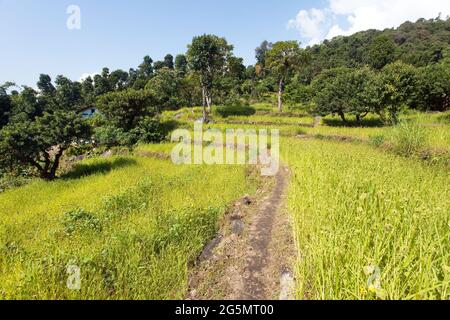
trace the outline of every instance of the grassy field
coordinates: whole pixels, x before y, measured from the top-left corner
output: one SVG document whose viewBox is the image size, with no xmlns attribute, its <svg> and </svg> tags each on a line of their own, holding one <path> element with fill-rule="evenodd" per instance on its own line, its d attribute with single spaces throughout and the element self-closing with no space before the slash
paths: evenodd
<svg viewBox="0 0 450 320">
<path fill-rule="evenodd" d="M 289 195 L 289 209 L 294 219 L 295 233 L 299 256 L 296 268 L 299 299 L 448 299 L 450 279 L 448 240 L 448 215 L 450 208 L 450 189 L 448 172 L 421 164 L 415 161 L 384 154 L 365 146 L 322 141 L 302 141 L 291 139 L 284 141 L 283 156 L 293 172 Z"/>
<path fill-rule="evenodd" d="M 219 166 L 188 166 L 178 167 L 166 161 L 136 157 L 97 159 L 84 162 L 68 177 L 56 182 L 35 182 L 27 186 L 0 194 L 1 209 L 0 238 L 0 299 L 182 299 L 186 291 L 188 278 L 188 267 L 198 255 L 207 241 L 215 234 L 218 221 L 229 203 L 246 193 L 252 192 L 255 185 L 248 177 L 245 167 Z M 81 267 L 82 291 L 69 291 L 66 286 L 68 264 Z M 154 150 L 151 145 L 146 150 Z"/>
<path fill-rule="evenodd" d="M 280 129 L 282 137 L 282 158 L 292 171 L 288 200 L 299 257 L 296 264 L 297 298 L 305 299 L 448 299 L 450 279 L 448 244 L 450 184 L 448 167 L 431 165 L 409 154 L 397 152 L 400 148 L 413 148 L 413 152 L 437 148 L 447 156 L 450 149 L 450 124 L 448 114 L 410 114 L 402 118 L 419 126 L 420 142 L 415 135 L 398 138 L 402 128 L 378 125 L 375 119 L 369 119 L 366 127 L 346 127 L 334 118 L 326 118 L 314 127 L 312 117 L 276 114 L 270 104 L 256 105 L 257 115 L 246 117 L 215 118 L 203 128 Z M 182 299 L 186 293 L 190 266 L 206 243 L 215 233 L 219 222 L 228 205 L 237 199 L 256 190 L 257 182 L 245 166 L 175 166 L 167 158 L 174 144 L 137 145 L 134 155 L 86 160 L 56 182 L 35 181 L 28 185 L 0 193 L 0 299 Z M 163 113 L 164 121 L 177 121 L 182 127 L 193 128 L 193 120 L 201 118 L 201 108 L 195 108 Z M 70 291 L 66 286 L 68 265 L 81 267 L 82 291 Z M 375 148 L 374 140 L 393 145 L 392 149 Z M 333 141 L 333 137 L 352 137 L 355 141 Z"/>
</svg>

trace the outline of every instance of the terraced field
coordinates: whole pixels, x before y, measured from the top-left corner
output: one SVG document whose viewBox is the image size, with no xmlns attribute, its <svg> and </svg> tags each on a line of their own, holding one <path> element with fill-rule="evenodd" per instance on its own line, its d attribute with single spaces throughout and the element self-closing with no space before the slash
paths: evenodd
<svg viewBox="0 0 450 320">
<path fill-rule="evenodd" d="M 189 278 L 194 263 L 206 245 L 216 234 L 227 212 L 237 199 L 256 194 L 260 181 L 248 166 L 175 166 L 169 159 L 173 144 L 140 145 L 129 156 L 98 158 L 83 161 L 71 172 L 54 182 L 35 181 L 26 186 L 0 193 L 0 299 L 184 299 L 189 292 Z M 247 117 L 215 118 L 206 128 L 280 129 L 282 136 L 282 159 L 291 172 L 287 194 L 278 199 L 285 199 L 293 231 L 283 228 L 295 238 L 294 258 L 295 294 L 298 299 L 448 299 L 450 278 L 448 259 L 448 214 L 450 210 L 450 184 L 447 158 L 450 145 L 450 130 L 447 115 L 411 115 L 405 118 L 419 123 L 425 137 L 414 151 L 431 150 L 431 159 L 436 156 L 444 161 L 424 161 L 420 157 L 400 155 L 396 151 L 396 128 L 379 126 L 367 127 L 344 127 L 329 119 L 317 124 L 315 119 L 292 114 L 285 116 L 271 113 L 267 105 L 259 105 L 255 116 Z M 177 122 L 180 127 L 192 128 L 194 120 L 199 117 L 199 109 L 165 113 L 163 119 Z M 82 290 L 67 290 L 67 268 L 70 264 L 81 267 Z M 251 216 L 258 222 L 258 211 L 253 211 Z M 383 143 L 394 147 L 381 148 Z"/>
</svg>

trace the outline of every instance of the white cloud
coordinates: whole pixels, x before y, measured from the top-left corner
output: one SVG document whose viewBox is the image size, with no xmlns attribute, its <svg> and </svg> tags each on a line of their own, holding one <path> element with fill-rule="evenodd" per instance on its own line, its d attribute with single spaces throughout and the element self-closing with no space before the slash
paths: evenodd
<svg viewBox="0 0 450 320">
<path fill-rule="evenodd" d="M 307 11 L 306 10 L 302 10 L 297 14 L 296 18 L 289 21 L 287 27 L 297 29 L 302 37 L 310 39 L 310 45 L 319 43 L 325 35 L 324 30 L 331 25 L 329 19 L 330 12 L 327 10 L 321 10 L 313 8 Z"/>
<path fill-rule="evenodd" d="M 420 0 L 328 0 L 328 6 L 324 8 L 320 9 L 301 10 L 295 19 L 289 20 L 288 27 L 297 29 L 301 36 L 309 40 L 310 44 L 314 44 L 326 39 L 330 39 L 336 36 L 343 35 L 349 35 L 363 30 L 374 29 L 382 30 L 386 28 L 390 28 L 397 27 L 405 21 L 415 21 L 421 18 L 429 19 L 436 18 L 440 13 L 443 17 L 450 16 L 450 0 L 430 0 L 426 1 Z M 343 20 L 347 22 L 346 27 L 337 22 Z"/>
</svg>

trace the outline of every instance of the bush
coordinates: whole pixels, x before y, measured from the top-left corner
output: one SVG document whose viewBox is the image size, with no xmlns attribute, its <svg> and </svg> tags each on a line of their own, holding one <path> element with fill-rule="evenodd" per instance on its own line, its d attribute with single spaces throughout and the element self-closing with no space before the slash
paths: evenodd
<svg viewBox="0 0 450 320">
<path fill-rule="evenodd" d="M 97 128 L 95 131 L 95 138 L 99 144 L 110 148 L 116 146 L 126 146 L 130 147 L 139 142 L 144 143 L 157 143 L 163 141 L 168 133 L 166 127 L 154 118 L 146 117 L 141 120 L 136 127 L 128 132 L 125 131 L 121 128 L 109 125 Z"/>
<path fill-rule="evenodd" d="M 230 116 L 250 116 L 255 114 L 256 113 L 256 109 L 250 106 L 246 106 L 234 104 L 234 105 L 225 106 L 219 107 L 215 109 L 215 113 L 220 116 L 224 118 L 226 118 Z"/>
<path fill-rule="evenodd" d="M 166 138 L 167 133 L 165 133 L 165 128 L 158 120 L 150 118 L 145 118 L 140 121 L 138 127 L 132 130 L 131 132 L 134 136 L 137 142 L 146 143 L 158 143 L 162 141 Z"/>
<path fill-rule="evenodd" d="M 404 156 L 411 156 L 418 155 L 420 151 L 427 147 L 428 139 L 428 134 L 425 128 L 417 122 L 413 122 L 403 121 L 394 128 L 392 136 L 392 141 L 394 145 L 394 148 L 397 153 Z"/>
<path fill-rule="evenodd" d="M 385 143 L 386 139 L 384 135 L 375 135 L 370 137 L 370 143 L 371 145 L 376 147 L 380 147 Z"/>
<path fill-rule="evenodd" d="M 95 139 L 100 145 L 105 146 L 109 148 L 116 146 L 130 146 L 135 143 L 134 138 L 132 134 L 128 132 L 126 132 L 122 129 L 117 127 L 107 125 L 107 126 L 100 127 L 95 129 Z"/>
<path fill-rule="evenodd" d="M 83 231 L 90 230 L 101 231 L 102 229 L 101 223 L 99 219 L 94 216 L 90 213 L 82 209 L 77 209 L 72 211 L 65 213 L 62 223 L 64 227 L 64 230 L 67 235 L 71 235 L 78 231 Z"/>
</svg>

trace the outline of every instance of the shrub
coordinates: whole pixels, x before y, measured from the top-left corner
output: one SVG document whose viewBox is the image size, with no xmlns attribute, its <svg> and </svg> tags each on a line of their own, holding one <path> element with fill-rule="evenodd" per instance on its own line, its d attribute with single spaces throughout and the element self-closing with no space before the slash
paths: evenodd
<svg viewBox="0 0 450 320">
<path fill-rule="evenodd" d="M 370 137 L 370 141 L 369 141 L 372 146 L 379 147 L 383 145 L 385 143 L 386 139 L 384 135 L 375 135 Z"/>
<path fill-rule="evenodd" d="M 126 132 L 122 129 L 114 126 L 107 125 L 107 126 L 100 127 L 95 129 L 95 139 L 99 144 L 110 148 L 114 146 L 130 146 L 135 143 L 134 138 L 132 134 L 128 132 Z"/>
<path fill-rule="evenodd" d="M 70 235 L 78 231 L 90 230 L 101 231 L 102 227 L 99 219 L 95 217 L 91 214 L 82 209 L 77 209 L 68 212 L 65 214 L 62 223 L 66 234 Z"/>
<path fill-rule="evenodd" d="M 219 107 L 215 109 L 215 113 L 220 116 L 224 118 L 226 118 L 230 116 L 250 116 L 255 114 L 256 113 L 256 109 L 250 106 L 246 106 L 234 104 L 234 105 L 225 106 Z"/>
<path fill-rule="evenodd" d="M 163 141 L 168 133 L 166 132 L 166 128 L 157 120 L 150 117 L 146 117 L 140 121 L 136 127 L 129 131 L 125 131 L 121 128 L 109 125 L 97 128 L 95 131 L 95 138 L 100 145 L 103 145 L 109 148 L 116 146 L 131 146 L 139 142 L 146 143 L 157 143 Z"/>
</svg>

